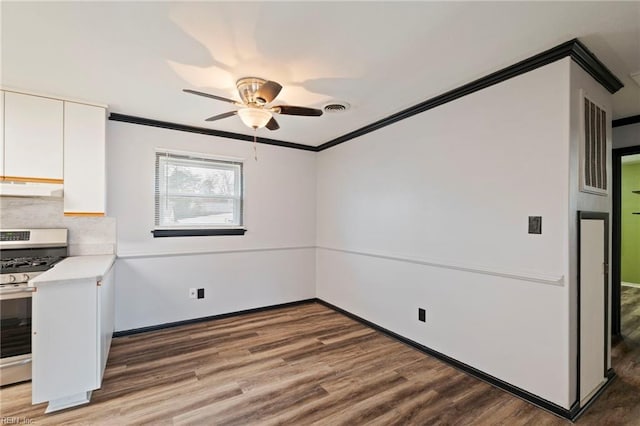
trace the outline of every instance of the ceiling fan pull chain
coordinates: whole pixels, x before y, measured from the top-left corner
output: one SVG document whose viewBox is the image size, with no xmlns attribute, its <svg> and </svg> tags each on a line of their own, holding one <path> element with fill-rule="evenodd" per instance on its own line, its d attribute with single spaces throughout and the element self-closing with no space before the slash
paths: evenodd
<svg viewBox="0 0 640 426">
<path fill-rule="evenodd" d="M 253 147 L 254 153 L 254 159 L 257 163 L 258 158 L 257 157 L 257 128 L 254 127 L 254 143 Z"/>
</svg>

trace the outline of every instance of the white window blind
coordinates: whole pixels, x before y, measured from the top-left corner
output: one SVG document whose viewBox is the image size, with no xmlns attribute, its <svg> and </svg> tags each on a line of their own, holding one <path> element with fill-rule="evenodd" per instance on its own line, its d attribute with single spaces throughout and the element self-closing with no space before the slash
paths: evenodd
<svg viewBox="0 0 640 426">
<path fill-rule="evenodd" d="M 212 229 L 242 226 L 243 192 L 242 163 L 166 152 L 156 152 L 155 213 L 155 229 Z"/>
</svg>

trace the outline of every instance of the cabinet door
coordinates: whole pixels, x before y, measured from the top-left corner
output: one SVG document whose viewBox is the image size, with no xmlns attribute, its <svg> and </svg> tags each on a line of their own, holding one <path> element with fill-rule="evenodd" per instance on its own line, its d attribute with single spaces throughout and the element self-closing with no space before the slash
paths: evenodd
<svg viewBox="0 0 640 426">
<path fill-rule="evenodd" d="M 114 309 L 115 287 L 115 265 L 113 265 L 100 282 L 98 294 L 99 326 L 100 339 L 98 352 L 100 357 L 97 382 L 101 383 L 107 361 L 114 329 Z"/>
<path fill-rule="evenodd" d="M 58 100 L 10 92 L 5 92 L 4 114 L 5 118 L 4 176 L 29 181 L 40 181 L 56 183 L 61 183 L 63 176 L 63 102 Z"/>
<path fill-rule="evenodd" d="M 104 108 L 69 102 L 65 102 L 64 137 L 64 215 L 103 216 L 105 211 L 105 120 L 106 112 Z"/>
<path fill-rule="evenodd" d="M 32 341 L 32 403 L 38 403 L 58 399 L 95 389 L 100 386 L 95 373 L 98 368 L 96 307 L 97 301 L 97 287 L 94 280 L 71 280 L 63 282 L 43 285 L 33 294 L 32 323 L 33 336 Z"/>
</svg>

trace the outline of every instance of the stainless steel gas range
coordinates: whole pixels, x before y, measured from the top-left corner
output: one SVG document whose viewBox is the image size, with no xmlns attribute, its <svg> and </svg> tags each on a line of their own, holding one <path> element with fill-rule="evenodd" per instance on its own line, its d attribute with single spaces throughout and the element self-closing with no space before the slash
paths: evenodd
<svg viewBox="0 0 640 426">
<path fill-rule="evenodd" d="M 0 386 L 31 379 L 31 332 L 32 292 L 34 288 L 28 286 L 28 281 L 52 267 L 67 256 L 67 229 L 6 229 L 0 231 Z"/>
</svg>

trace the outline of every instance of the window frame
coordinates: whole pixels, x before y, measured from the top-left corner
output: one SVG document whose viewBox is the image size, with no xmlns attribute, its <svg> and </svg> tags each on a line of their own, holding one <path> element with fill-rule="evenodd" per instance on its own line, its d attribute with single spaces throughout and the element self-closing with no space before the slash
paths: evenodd
<svg viewBox="0 0 640 426">
<path fill-rule="evenodd" d="M 244 159 L 231 157 L 218 156 L 214 155 L 157 148 L 154 153 L 154 175 L 154 228 L 151 232 L 154 238 L 163 237 L 211 236 L 224 235 L 244 235 L 246 231 L 244 220 L 245 188 L 244 167 Z M 227 164 L 233 167 L 239 167 L 238 182 L 240 186 L 238 197 L 219 196 L 203 197 L 207 198 L 220 198 L 236 200 L 239 204 L 238 209 L 234 208 L 234 218 L 237 214 L 239 224 L 227 225 L 205 225 L 163 226 L 159 224 L 160 217 L 159 208 L 162 192 L 160 188 L 162 177 L 159 169 L 162 156 L 171 157 L 177 160 L 197 161 Z"/>
</svg>

